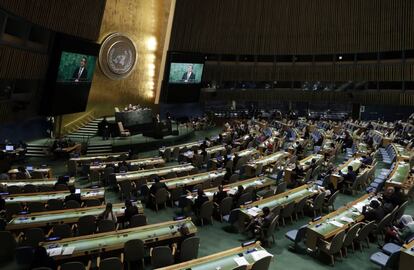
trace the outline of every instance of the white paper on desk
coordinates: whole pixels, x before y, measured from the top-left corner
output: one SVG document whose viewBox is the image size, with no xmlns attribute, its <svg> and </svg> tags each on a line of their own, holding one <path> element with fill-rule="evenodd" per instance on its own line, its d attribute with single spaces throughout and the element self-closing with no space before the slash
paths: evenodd
<svg viewBox="0 0 414 270">
<path fill-rule="evenodd" d="M 356 210 L 357 209 L 358 212 L 362 213 L 364 204 L 359 203 L 353 206 Z"/>
<path fill-rule="evenodd" d="M 205 192 L 205 195 L 209 197 L 213 196 L 215 194 L 212 192 Z"/>
<path fill-rule="evenodd" d="M 186 198 L 192 200 L 194 197 L 192 195 L 188 195 L 187 197 L 186 195 Z"/>
<path fill-rule="evenodd" d="M 62 254 L 62 248 L 60 247 L 56 248 L 52 248 L 47 250 L 48 255 L 52 257 L 54 256 L 58 256 Z"/>
<path fill-rule="evenodd" d="M 262 185 L 263 183 L 264 182 L 260 180 L 256 180 L 254 183 L 257 185 Z"/>
<path fill-rule="evenodd" d="M 341 217 L 340 219 L 343 221 L 350 223 L 352 223 L 354 220 L 352 218 L 346 217 Z"/>
<path fill-rule="evenodd" d="M 345 225 L 337 221 L 334 220 L 332 221 L 327 222 L 337 227 L 342 227 Z"/>
<path fill-rule="evenodd" d="M 62 255 L 72 255 L 75 249 L 75 247 L 66 247 L 63 251 Z"/>
<path fill-rule="evenodd" d="M 229 195 L 233 195 L 236 194 L 237 190 L 235 189 L 230 189 L 228 192 Z"/>
<path fill-rule="evenodd" d="M 255 262 L 256 261 L 257 261 L 261 259 L 269 256 L 273 257 L 273 255 L 269 253 L 265 250 L 258 250 L 260 251 L 256 251 L 252 253 L 251 254 Z"/>
<path fill-rule="evenodd" d="M 248 261 L 243 257 L 238 257 L 234 258 L 234 260 L 237 264 L 238 266 L 249 265 Z"/>
<path fill-rule="evenodd" d="M 259 209 L 261 208 L 254 207 L 247 210 L 247 212 L 248 214 L 254 217 L 256 217 L 261 210 Z"/>
</svg>

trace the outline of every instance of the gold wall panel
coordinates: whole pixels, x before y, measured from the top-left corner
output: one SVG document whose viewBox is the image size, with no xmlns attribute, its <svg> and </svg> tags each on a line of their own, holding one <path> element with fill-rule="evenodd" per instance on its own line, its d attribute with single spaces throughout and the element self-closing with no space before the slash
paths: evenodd
<svg viewBox="0 0 414 270">
<path fill-rule="evenodd" d="M 120 80 L 112 80 L 106 77 L 99 68 L 96 69 L 93 80 L 89 96 L 88 104 L 86 113 L 93 111 L 94 115 L 97 117 L 114 114 L 114 106 L 123 106 L 127 104 L 139 104 L 147 106 L 153 106 L 155 97 L 155 90 L 157 83 L 161 60 L 166 30 L 170 8 L 171 0 L 107 0 L 102 22 L 100 34 L 98 42 L 101 43 L 110 33 L 119 32 L 127 36 L 134 42 L 137 52 L 137 60 L 135 68 L 127 78 Z M 85 113 L 77 114 L 65 115 L 63 119 L 63 124 L 71 122 Z"/>
</svg>

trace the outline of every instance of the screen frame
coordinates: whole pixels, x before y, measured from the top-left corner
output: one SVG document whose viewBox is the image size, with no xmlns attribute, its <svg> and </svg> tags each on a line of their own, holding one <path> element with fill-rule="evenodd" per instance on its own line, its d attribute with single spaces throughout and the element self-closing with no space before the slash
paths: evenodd
<svg viewBox="0 0 414 270">
<path fill-rule="evenodd" d="M 168 51 L 167 56 L 167 60 L 165 65 L 162 84 L 160 96 L 160 102 L 168 104 L 181 103 L 190 103 L 199 102 L 200 90 L 203 82 L 205 71 L 205 55 L 200 53 L 190 52 Z M 194 64 L 203 64 L 203 70 L 200 83 L 169 83 L 169 78 L 171 63 Z"/>
<path fill-rule="evenodd" d="M 174 84 L 174 85 L 178 84 L 182 84 L 186 85 L 189 84 L 200 84 L 202 83 L 202 79 L 204 74 L 204 63 L 184 62 L 186 63 L 180 62 L 170 62 L 170 67 L 169 65 L 170 71 L 168 75 L 168 84 Z M 195 81 L 193 82 L 178 82 L 170 81 L 171 69 L 174 64 L 179 65 L 201 65 L 201 72 L 200 81 L 193 80 Z"/>
<path fill-rule="evenodd" d="M 99 52 L 101 45 L 92 41 L 60 33 L 55 33 L 53 38 L 51 40 L 49 56 L 49 63 L 44 85 L 44 89 L 42 101 L 39 110 L 41 115 L 50 116 L 54 116 L 72 113 L 83 112 L 86 108 L 87 100 L 92 82 L 82 83 L 85 85 L 89 84 L 86 95 L 86 100 L 82 110 L 59 110 L 50 104 L 55 104 L 58 100 L 58 86 L 63 84 L 62 82 L 58 82 L 57 79 L 62 53 L 66 52 L 79 54 L 83 54 L 96 57 L 96 63 L 98 60 Z M 97 72 L 97 62 L 93 73 Z"/>
</svg>

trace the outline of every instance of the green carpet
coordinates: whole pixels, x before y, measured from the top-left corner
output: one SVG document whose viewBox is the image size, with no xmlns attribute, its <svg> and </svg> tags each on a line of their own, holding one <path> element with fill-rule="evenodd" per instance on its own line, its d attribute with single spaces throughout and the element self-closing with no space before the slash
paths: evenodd
<svg viewBox="0 0 414 270">
<path fill-rule="evenodd" d="M 275 232 L 276 244 L 271 248 L 266 249 L 275 256 L 269 269 L 297 269 L 302 270 L 315 269 L 333 269 L 329 264 L 329 258 L 324 257 L 323 255 L 314 257 L 308 254 L 298 254 L 288 250 L 291 242 L 284 237 L 285 233 L 290 230 L 295 229 L 310 221 L 310 218 L 306 217 L 293 224 L 289 224 L 285 227 L 281 227 Z M 213 225 L 206 225 L 203 227 L 198 227 L 198 235 L 201 240 L 200 242 L 199 257 L 226 250 L 238 246 L 243 242 L 247 240 L 242 234 L 236 234 L 228 233 L 223 229 L 226 225 L 219 222 L 215 221 Z M 370 248 L 354 252 L 350 251 L 347 258 L 340 260 L 336 260 L 335 269 L 342 269 L 346 270 L 359 269 L 380 269 L 369 261 L 370 255 L 379 250 L 376 243 L 371 243 Z M 150 224 L 171 220 L 176 214 L 177 208 L 168 207 L 167 209 L 162 209 L 157 213 L 154 211 L 146 208 L 144 212 L 147 217 Z M 55 175 L 64 174 L 66 171 L 65 161 L 48 161 L 47 164 L 53 168 Z M 336 209 L 353 200 L 363 195 L 363 192 L 353 197 L 349 195 L 340 194 L 336 201 L 335 205 Z M 191 141 L 192 141 L 216 134 L 220 131 L 217 128 L 206 131 L 197 131 Z M 106 194 L 106 200 L 110 202 L 120 202 L 119 195 L 109 191 Z M 151 151 L 140 153 L 140 157 L 149 157 L 158 155 L 158 150 Z M 36 165 L 44 164 L 44 160 L 32 158 L 27 162 Z M 409 214 L 414 215 L 414 204 L 411 202 L 406 211 Z M 86 180 L 78 181 L 79 186 L 88 185 Z M 381 161 L 379 169 L 386 167 Z M 344 158 L 338 158 L 337 163 L 342 162 Z M 146 269 L 152 269 L 148 264 Z"/>
</svg>

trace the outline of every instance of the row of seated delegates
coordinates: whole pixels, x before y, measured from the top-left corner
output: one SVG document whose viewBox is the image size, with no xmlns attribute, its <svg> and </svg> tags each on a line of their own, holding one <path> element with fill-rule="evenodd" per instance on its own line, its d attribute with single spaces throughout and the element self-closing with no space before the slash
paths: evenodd
<svg viewBox="0 0 414 270">
<path fill-rule="evenodd" d="M 31 174 L 30 173 L 25 167 L 21 166 L 20 166 L 15 169 L 12 169 L 8 171 L 8 175 L 7 173 L 4 173 L 0 174 L 0 179 L 3 180 L 15 180 L 28 179 L 32 178 Z"/>
<path fill-rule="evenodd" d="M 245 228 L 245 232 L 251 234 L 251 237 L 256 239 L 257 240 L 263 240 L 263 236 L 264 236 L 272 221 L 275 217 L 275 214 L 267 207 L 262 208 L 263 214 L 262 216 L 257 216 L 253 219 L 250 222 Z"/>
<path fill-rule="evenodd" d="M 124 159 L 123 161 L 118 162 L 117 166 L 114 165 L 116 164 L 110 163 L 105 166 L 107 168 L 111 167 L 113 168 L 115 173 L 127 172 L 129 170 L 128 161 L 127 163 Z"/>
</svg>

